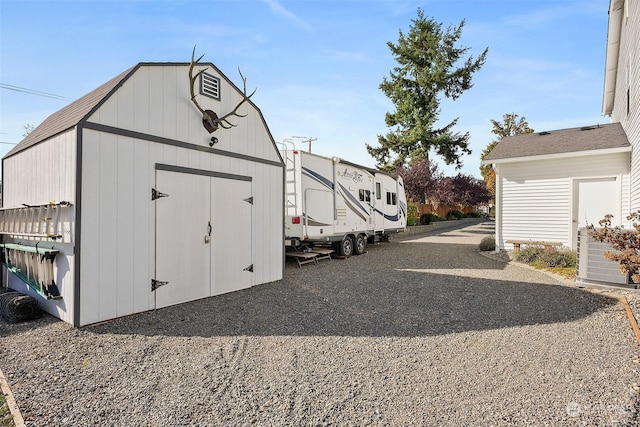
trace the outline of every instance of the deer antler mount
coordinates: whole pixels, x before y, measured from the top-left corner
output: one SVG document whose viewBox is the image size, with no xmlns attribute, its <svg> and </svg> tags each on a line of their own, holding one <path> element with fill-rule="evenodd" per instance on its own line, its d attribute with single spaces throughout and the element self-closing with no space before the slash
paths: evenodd
<svg viewBox="0 0 640 427">
<path fill-rule="evenodd" d="M 194 75 L 194 68 L 204 56 L 204 54 L 195 60 L 195 47 L 194 45 L 189 70 L 190 88 L 191 100 L 202 115 L 202 124 L 209 133 L 213 133 L 220 127 L 224 129 L 229 129 L 238 125 L 230 122 L 229 119 L 234 116 L 239 117 L 246 117 L 246 114 L 240 114 L 237 112 L 241 105 L 248 101 L 256 91 L 256 88 L 251 94 L 247 95 L 246 86 L 246 79 L 238 68 L 239 73 L 243 82 L 243 98 L 235 107 L 232 111 L 220 117 L 212 110 L 202 108 L 197 101 L 194 86 L 197 80 L 208 68 L 205 68 L 199 71 Z M 212 143 L 217 142 L 217 138 L 212 137 Z"/>
</svg>

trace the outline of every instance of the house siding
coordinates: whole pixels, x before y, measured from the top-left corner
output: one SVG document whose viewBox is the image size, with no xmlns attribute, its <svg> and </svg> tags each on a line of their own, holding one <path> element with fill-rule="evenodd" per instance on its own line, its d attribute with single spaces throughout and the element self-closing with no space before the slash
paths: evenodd
<svg viewBox="0 0 640 427">
<path fill-rule="evenodd" d="M 611 116 L 612 121 L 621 123 L 633 148 L 631 159 L 630 211 L 640 210 L 640 54 L 637 49 L 640 44 L 640 2 L 627 0 L 623 10 L 628 12 L 628 16 L 623 16 L 621 26 L 619 55 L 613 109 Z M 629 90 L 629 109 L 627 105 L 627 90 Z"/>
<path fill-rule="evenodd" d="M 496 237 L 498 249 L 512 250 L 512 245 L 504 243 L 508 240 L 557 241 L 568 247 L 574 247 L 574 232 L 572 222 L 574 213 L 573 198 L 573 182 L 579 179 L 612 177 L 616 179 L 623 200 L 628 198 L 629 179 L 628 168 L 628 152 L 606 155 L 521 162 L 502 163 L 497 165 L 499 182 L 497 187 L 499 192 L 499 214 L 500 231 Z M 612 213 L 617 214 L 628 206 L 627 205 L 611 206 Z"/>
</svg>

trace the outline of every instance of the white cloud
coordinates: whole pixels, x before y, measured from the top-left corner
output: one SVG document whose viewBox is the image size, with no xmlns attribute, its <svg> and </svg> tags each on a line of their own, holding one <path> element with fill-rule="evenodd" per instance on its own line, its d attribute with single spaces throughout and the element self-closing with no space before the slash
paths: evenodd
<svg viewBox="0 0 640 427">
<path fill-rule="evenodd" d="M 308 23 L 289 10 L 284 7 L 278 0 L 263 0 L 267 5 L 272 12 L 278 16 L 280 16 L 288 20 L 300 28 L 307 30 L 311 30 L 312 26 Z"/>
</svg>

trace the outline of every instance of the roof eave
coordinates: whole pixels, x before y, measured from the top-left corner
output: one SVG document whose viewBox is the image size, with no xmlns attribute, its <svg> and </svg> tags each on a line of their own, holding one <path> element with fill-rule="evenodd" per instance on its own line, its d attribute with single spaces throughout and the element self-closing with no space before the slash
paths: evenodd
<svg viewBox="0 0 640 427">
<path fill-rule="evenodd" d="M 601 149 L 570 152 L 550 154 L 526 156 L 509 158 L 493 159 L 486 159 L 481 161 L 481 165 L 486 165 L 506 163 L 511 163 L 529 161 L 535 161 L 566 158 L 575 157 L 580 157 L 621 153 L 630 152 L 632 151 L 632 147 L 630 146 L 611 148 Z"/>
<path fill-rule="evenodd" d="M 602 108 L 602 114 L 610 116 L 613 110 L 618 64 L 621 31 L 621 27 L 624 5 L 624 0 L 611 0 L 609 10 L 606 56 L 604 83 L 603 103 Z"/>
</svg>

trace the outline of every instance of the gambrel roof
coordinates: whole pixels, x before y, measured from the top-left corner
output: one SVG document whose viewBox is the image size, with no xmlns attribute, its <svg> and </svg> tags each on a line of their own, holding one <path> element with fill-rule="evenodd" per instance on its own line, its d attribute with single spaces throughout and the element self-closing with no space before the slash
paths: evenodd
<svg viewBox="0 0 640 427">
<path fill-rule="evenodd" d="M 116 76 L 102 85 L 49 116 L 6 154 L 4 158 L 9 157 L 39 143 L 71 129 L 80 124 L 88 118 L 142 66 L 189 66 L 191 63 L 169 62 L 141 62 Z M 212 69 L 241 94 L 241 90 L 212 63 L 207 62 L 198 64 Z M 250 99 L 246 102 L 252 106 L 258 111 L 264 123 L 264 118 L 258 107 Z"/>
<path fill-rule="evenodd" d="M 83 119 L 88 116 L 98 106 L 128 78 L 138 66 L 135 66 L 123 72 L 107 82 L 68 105 L 47 117 L 43 122 L 34 129 L 19 143 L 9 151 L 5 157 L 8 157 L 74 127 Z"/>
<path fill-rule="evenodd" d="M 482 164 L 489 164 L 527 160 L 531 160 L 593 154 L 601 154 L 605 152 L 626 152 L 631 151 L 631 146 L 620 123 L 608 124 L 556 130 L 552 131 L 523 134 L 503 138 L 483 160 Z"/>
</svg>

